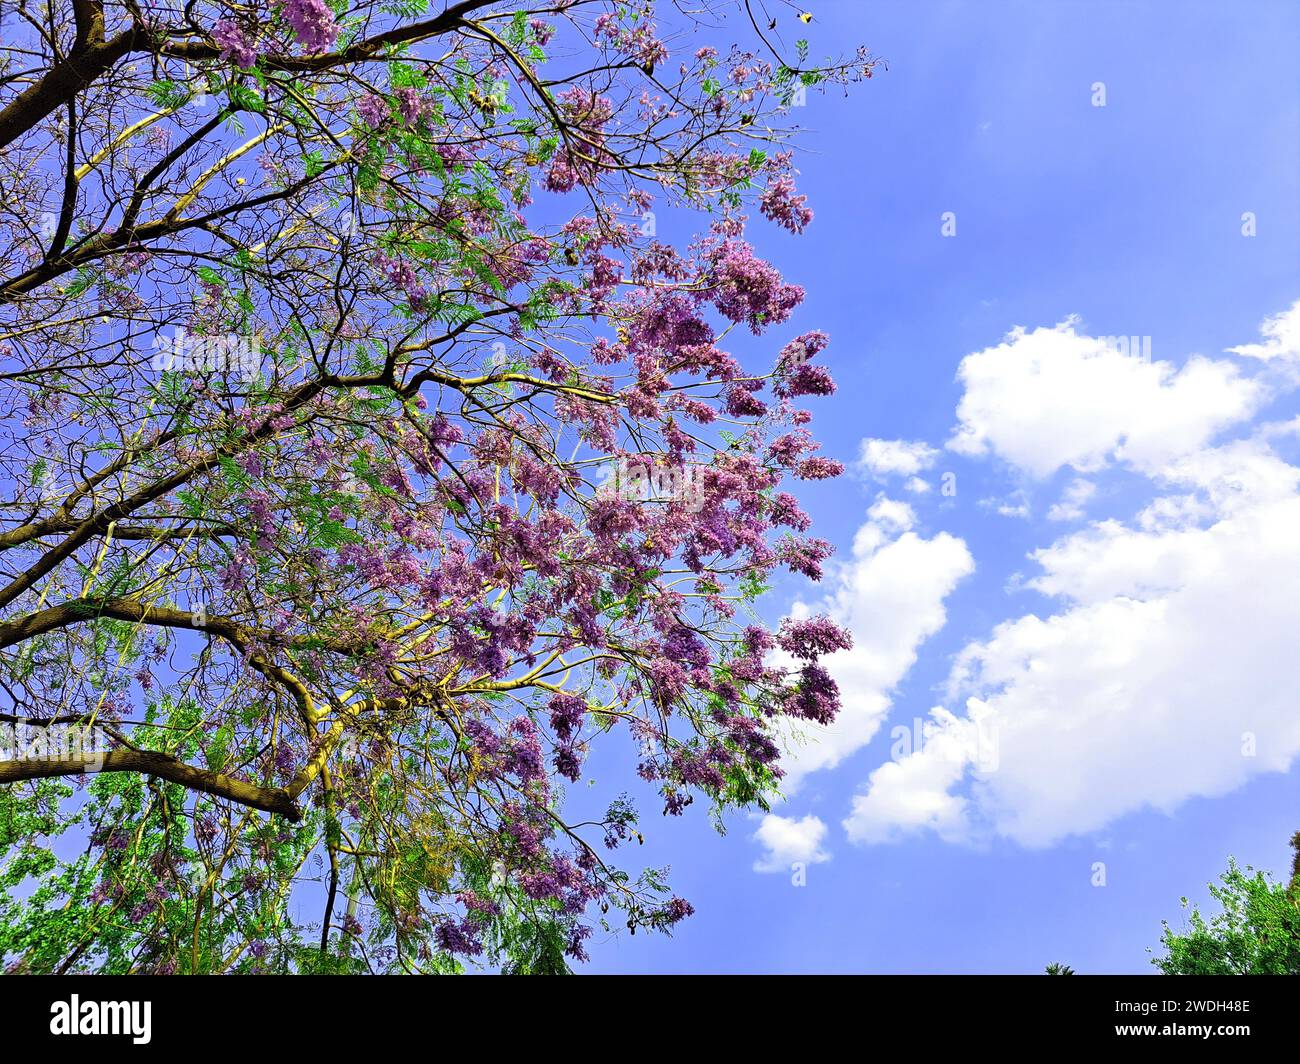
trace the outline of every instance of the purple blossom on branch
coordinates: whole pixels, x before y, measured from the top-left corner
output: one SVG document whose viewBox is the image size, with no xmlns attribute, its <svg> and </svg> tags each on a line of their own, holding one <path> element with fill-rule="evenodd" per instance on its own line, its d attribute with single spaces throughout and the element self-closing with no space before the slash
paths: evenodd
<svg viewBox="0 0 1300 1064">
<path fill-rule="evenodd" d="M 286 0 L 281 11 L 294 30 L 298 41 L 308 53 L 323 52 L 333 47 L 339 32 L 333 13 L 323 0 Z"/>
<path fill-rule="evenodd" d="M 806 206 L 807 195 L 794 195 L 795 188 L 793 178 L 788 175 L 782 175 L 767 188 L 760 200 L 760 211 L 764 216 L 796 234 L 802 233 L 813 217 L 813 211 Z"/>
<path fill-rule="evenodd" d="M 366 94 L 357 105 L 357 112 L 364 122 L 372 129 L 377 129 L 389 115 L 389 107 L 382 98 L 374 94 Z"/>
<path fill-rule="evenodd" d="M 777 643 L 784 650 L 796 657 L 810 661 L 842 649 L 850 649 L 852 645 L 852 634 L 823 615 L 809 619 L 797 620 L 788 618 L 783 622 L 777 637 Z"/>
<path fill-rule="evenodd" d="M 232 61 L 241 68 L 248 69 L 254 66 L 258 54 L 254 44 L 237 24 L 230 20 L 222 20 L 217 22 L 212 31 L 212 38 L 220 49 L 220 56 L 223 60 Z"/>
</svg>

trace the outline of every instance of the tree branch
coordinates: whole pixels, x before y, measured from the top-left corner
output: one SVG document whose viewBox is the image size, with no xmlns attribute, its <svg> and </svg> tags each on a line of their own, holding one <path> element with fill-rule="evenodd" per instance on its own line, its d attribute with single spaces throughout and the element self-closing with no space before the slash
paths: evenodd
<svg viewBox="0 0 1300 1064">
<path fill-rule="evenodd" d="M 73 49 L 64 60 L 55 64 L 42 78 L 8 103 L 0 112 L 0 148 L 5 147 L 76 96 L 128 54 L 139 51 L 193 61 L 218 59 L 221 50 L 212 42 L 160 43 L 142 27 L 134 26 L 105 41 L 103 13 L 100 5 L 89 0 L 76 0 L 77 39 Z M 326 70 L 338 66 L 372 59 L 389 46 L 411 43 L 449 31 L 461 24 L 465 16 L 495 0 L 460 0 L 435 17 L 406 26 L 400 26 L 337 52 L 311 56 L 263 56 L 261 62 L 266 69 L 298 72 Z"/>
<path fill-rule="evenodd" d="M 169 754 L 145 750 L 116 750 L 80 758 L 0 761 L 0 784 L 100 772 L 137 772 L 167 780 L 190 789 L 233 801 L 239 804 L 283 816 L 295 824 L 301 820 L 301 812 L 285 788 L 265 788 L 190 765 Z"/>
<path fill-rule="evenodd" d="M 82 42 L 82 29 L 78 30 L 78 43 L 63 61 L 55 64 L 44 77 L 14 98 L 0 112 L 0 149 L 7 146 L 76 96 L 116 63 L 136 48 L 137 31 L 134 27 L 119 34 L 109 41 L 103 40 L 103 20 L 100 12 L 96 27 L 89 30 L 89 40 Z"/>
</svg>

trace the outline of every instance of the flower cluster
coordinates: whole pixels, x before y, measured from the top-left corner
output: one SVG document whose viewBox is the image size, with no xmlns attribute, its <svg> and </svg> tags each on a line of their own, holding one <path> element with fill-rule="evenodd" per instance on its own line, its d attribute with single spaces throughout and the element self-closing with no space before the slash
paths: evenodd
<svg viewBox="0 0 1300 1064">
<path fill-rule="evenodd" d="M 222 60 L 233 61 L 238 66 L 244 69 L 252 68 L 255 64 L 258 54 L 254 44 L 240 27 L 232 20 L 220 20 L 214 27 L 212 33 L 213 40 L 218 45 Z"/>
<path fill-rule="evenodd" d="M 785 173 L 768 185 L 759 202 L 760 212 L 766 217 L 794 233 L 802 233 L 813 217 L 813 211 L 806 205 L 807 195 L 795 195 L 795 187 L 793 178 Z"/>
<path fill-rule="evenodd" d="M 333 47 L 339 32 L 333 13 L 323 0 L 285 0 L 282 10 L 285 17 L 294 31 L 298 42 L 309 53 L 323 52 Z"/>
</svg>

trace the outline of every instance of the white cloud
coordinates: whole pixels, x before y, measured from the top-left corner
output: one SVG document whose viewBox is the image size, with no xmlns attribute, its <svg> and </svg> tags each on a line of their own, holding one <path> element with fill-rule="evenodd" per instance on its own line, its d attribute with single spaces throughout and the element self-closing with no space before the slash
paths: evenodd
<svg viewBox="0 0 1300 1064">
<path fill-rule="evenodd" d="M 1053 328 L 1013 329 L 1002 344 L 964 357 L 957 374 L 965 389 L 957 410 L 958 424 L 947 446 L 968 457 L 993 453 L 1036 477 L 1046 477 L 1066 464 L 1081 472 L 1099 471 L 1117 457 L 1140 469 L 1150 469 L 1204 446 L 1221 430 L 1250 416 L 1267 395 L 1262 383 L 1243 376 L 1232 363 L 1195 356 L 1180 369 L 1167 362 L 1149 362 L 1138 356 L 1123 354 L 1104 340 L 1076 333 L 1071 319 Z"/>
<path fill-rule="evenodd" d="M 1096 490 L 1095 484 L 1082 478 L 1076 478 L 1066 489 L 1060 500 L 1047 510 L 1047 519 L 1055 521 L 1072 521 L 1082 518 L 1085 512 L 1084 508 L 1095 494 Z"/>
<path fill-rule="evenodd" d="M 939 707 L 932 711 L 936 721 L 927 724 L 920 757 L 915 753 L 882 765 L 871 773 L 864 793 L 854 797 L 851 814 L 843 823 L 850 841 L 866 844 L 890 841 L 910 831 L 926 828 L 933 830 L 945 839 L 960 840 L 967 832 L 967 799 L 950 792 L 964 777 L 968 760 L 979 760 L 976 756 L 967 757 L 967 743 L 975 728 Z"/>
<path fill-rule="evenodd" d="M 1294 490 L 1300 471 L 1266 454 L 1237 449 L 1167 471 L 1169 476 L 1209 474 L 1209 491 L 1223 490 L 1222 474 L 1247 485 L 1249 495 L 1221 499 L 1215 519 L 1206 527 L 1177 527 L 1154 531 L 1107 521 L 1034 554 L 1043 571 L 1031 585 L 1064 598 L 1068 607 L 1045 620 L 1030 614 L 996 627 L 990 639 L 966 647 L 953 669 L 952 694 L 967 694 L 967 716 L 936 723 L 937 737 L 897 765 L 876 770 L 846 824 L 852 838 L 875 842 L 907 827 L 931 827 L 950 838 L 990 831 L 1033 846 L 1099 828 L 1119 816 L 1147 806 L 1169 811 L 1189 797 L 1222 795 L 1261 771 L 1285 771 L 1300 750 L 1300 714 L 1296 714 L 1295 633 L 1300 630 L 1300 498 Z M 997 740 L 997 771 L 976 773 L 966 801 L 952 793 L 965 772 L 935 751 L 943 742 L 968 744 L 974 720 L 985 719 Z M 1290 479 L 1290 493 L 1276 494 L 1283 479 Z M 1254 756 L 1242 756 L 1253 735 Z"/>
<path fill-rule="evenodd" d="M 870 522 L 883 528 L 898 531 L 904 531 L 911 528 L 915 522 L 915 513 L 911 506 L 905 502 L 890 499 L 882 495 L 868 511 L 868 517 Z"/>
<path fill-rule="evenodd" d="M 824 822 L 811 814 L 797 820 L 769 813 L 763 819 L 753 837 L 768 851 L 753 864 L 756 872 L 772 873 L 789 871 L 794 863 L 813 864 L 828 861 L 831 855 L 821 848 L 828 828 Z"/>
<path fill-rule="evenodd" d="M 1285 422 L 1270 422 L 1260 425 L 1257 432 L 1262 437 L 1271 439 L 1281 437 L 1300 436 L 1300 416 L 1296 416 Z"/>
<path fill-rule="evenodd" d="M 923 442 L 917 441 L 891 440 L 869 438 L 861 441 L 858 467 L 876 477 L 892 475 L 912 476 L 930 467 L 939 453 L 937 449 Z"/>
<path fill-rule="evenodd" d="M 925 480 L 917 476 L 912 476 L 906 481 L 904 486 L 906 490 L 914 494 L 925 494 L 931 491 L 931 485 Z"/>
<path fill-rule="evenodd" d="M 881 842 L 923 828 L 952 840 L 999 835 L 1033 846 L 1100 829 L 1116 818 L 1147 807 L 1169 812 L 1192 796 L 1221 796 L 1259 773 L 1286 771 L 1300 753 L 1300 686 L 1294 666 L 1300 619 L 1300 471 L 1270 450 L 1268 433 L 1209 447 L 1210 426 L 1255 402 L 1238 377 L 1203 359 L 1196 373 L 1237 395 L 1214 409 L 1184 370 L 1163 369 L 1155 382 L 1082 349 L 1066 356 L 1081 372 L 1071 383 L 1085 399 L 1123 376 L 1153 400 L 1153 418 L 1173 431 L 1174 441 L 1161 446 L 1135 419 L 1122 433 L 1091 434 L 1080 424 L 1061 427 L 1069 441 L 1040 466 L 1116 460 L 1148 478 L 1152 490 L 1131 521 L 1102 520 L 1031 554 L 1040 571 L 1025 586 L 1057 599 L 1057 611 L 1042 618 L 1033 612 L 1005 622 L 957 656 L 950 679 L 948 701 L 965 701 L 962 716 L 935 709 L 922 748 L 872 773 L 844 825 L 856 842 Z M 1030 418 L 1016 402 L 1024 393 L 1023 374 L 1013 368 L 1008 413 L 1012 428 L 989 421 L 977 436 L 988 449 L 1032 469 Z M 1159 393 L 1187 389 L 1192 411 L 1173 417 Z M 964 425 L 980 423 L 963 397 Z M 985 758 L 990 735 L 997 746 L 993 765 Z M 967 379 L 978 390 L 988 384 L 977 372 Z"/>
<path fill-rule="evenodd" d="M 1001 516 L 1017 518 L 1028 518 L 1031 514 L 1028 494 L 1022 489 L 1017 489 L 1004 498 L 990 497 L 978 500 L 978 505 L 985 509 L 992 510 Z"/>
<path fill-rule="evenodd" d="M 815 607 L 798 602 L 792 612 L 798 617 L 823 612 L 852 631 L 855 646 L 822 659 L 841 690 L 841 709 L 835 721 L 827 726 L 807 724 L 790 725 L 786 733 L 788 753 L 781 763 L 786 770 L 785 788 L 791 792 L 807 773 L 832 767 L 868 743 L 889 711 L 892 691 L 915 662 L 919 646 L 946 623 L 945 600 L 961 579 L 974 571 L 974 563 L 964 541 L 944 532 L 927 539 L 913 530 L 915 516 L 908 504 L 881 497 L 873 506 L 854 539 L 852 560 L 834 571 L 835 590 Z"/>
<path fill-rule="evenodd" d="M 1030 516 L 1030 509 L 1027 499 L 1021 494 L 1013 496 L 1016 502 L 1005 502 L 997 505 L 997 513 L 1002 516 L 1021 518 L 1026 518 Z"/>
<path fill-rule="evenodd" d="M 1232 347 L 1227 351 L 1246 357 L 1267 361 L 1278 359 L 1300 359 L 1300 300 L 1297 300 L 1289 309 L 1267 319 L 1261 326 L 1261 332 L 1266 342 Z"/>
</svg>

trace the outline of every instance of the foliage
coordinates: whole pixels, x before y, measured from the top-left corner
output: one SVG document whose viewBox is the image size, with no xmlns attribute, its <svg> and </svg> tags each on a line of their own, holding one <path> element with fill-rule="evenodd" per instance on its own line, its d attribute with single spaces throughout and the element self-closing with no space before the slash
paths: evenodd
<svg viewBox="0 0 1300 1064">
<path fill-rule="evenodd" d="M 1177 932 L 1165 921 L 1162 942 L 1165 953 L 1152 961 L 1164 975 L 1300 975 L 1300 880 L 1287 884 L 1277 882 L 1264 872 L 1240 868 L 1232 859 L 1219 884 L 1211 884 L 1209 890 L 1222 909 L 1207 920 L 1196 905 L 1192 907 L 1182 932 Z M 1182 898 L 1182 907 L 1188 909 L 1188 899 Z"/>
</svg>

